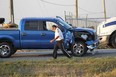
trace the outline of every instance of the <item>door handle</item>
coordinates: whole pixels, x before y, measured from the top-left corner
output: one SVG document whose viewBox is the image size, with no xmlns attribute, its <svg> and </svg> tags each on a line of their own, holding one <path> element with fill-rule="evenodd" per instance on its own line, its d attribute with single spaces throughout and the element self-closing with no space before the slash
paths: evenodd
<svg viewBox="0 0 116 77">
<path fill-rule="evenodd" d="M 23 36 L 24 36 L 28 35 L 25 33 L 20 34 Z"/>
<path fill-rule="evenodd" d="M 45 36 L 46 34 L 45 33 L 41 33 L 41 36 Z"/>
</svg>

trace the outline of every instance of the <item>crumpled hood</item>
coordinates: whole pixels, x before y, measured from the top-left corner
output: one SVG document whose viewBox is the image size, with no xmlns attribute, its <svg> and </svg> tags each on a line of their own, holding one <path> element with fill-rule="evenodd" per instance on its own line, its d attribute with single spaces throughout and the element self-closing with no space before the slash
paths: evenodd
<svg viewBox="0 0 116 77">
<path fill-rule="evenodd" d="M 77 31 L 77 32 L 81 31 L 85 31 L 91 33 L 92 34 L 96 32 L 94 29 L 86 28 L 73 28 L 73 31 Z"/>
</svg>

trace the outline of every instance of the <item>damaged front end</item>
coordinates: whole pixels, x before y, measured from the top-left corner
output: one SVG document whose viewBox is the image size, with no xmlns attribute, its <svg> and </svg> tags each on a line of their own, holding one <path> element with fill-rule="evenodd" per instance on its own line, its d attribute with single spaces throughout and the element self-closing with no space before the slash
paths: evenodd
<svg viewBox="0 0 116 77">
<path fill-rule="evenodd" d="M 82 56 L 88 51 L 93 51 L 96 47 L 97 49 L 98 43 L 99 45 L 99 41 L 96 33 L 95 30 L 86 28 L 75 28 L 73 31 L 74 36 L 75 40 L 75 43 L 73 47 L 73 51 L 76 56 Z"/>
</svg>

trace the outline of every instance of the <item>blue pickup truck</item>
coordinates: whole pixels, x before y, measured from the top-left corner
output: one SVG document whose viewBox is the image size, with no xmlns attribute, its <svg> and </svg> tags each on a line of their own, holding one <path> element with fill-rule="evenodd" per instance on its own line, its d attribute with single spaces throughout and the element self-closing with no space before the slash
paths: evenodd
<svg viewBox="0 0 116 77">
<path fill-rule="evenodd" d="M 11 28 L 7 29 L 2 28 L 1 30 L 0 28 L 0 57 L 3 58 L 7 58 L 14 54 L 18 49 L 53 49 L 55 42 L 51 44 L 50 41 L 50 40 L 54 38 L 54 33 L 55 32 L 51 31 L 51 27 L 53 24 L 57 24 L 62 31 L 65 39 L 64 40 L 64 44 L 67 51 L 71 51 L 75 56 L 83 56 L 89 50 L 95 50 L 93 49 L 97 47 L 98 42 L 97 38 L 96 33 L 95 31 L 91 29 L 79 28 L 74 28 L 67 23 L 63 20 L 60 18 L 54 18 L 47 17 L 43 18 L 25 18 L 21 19 L 20 23 L 18 27 L 18 29 Z"/>
</svg>

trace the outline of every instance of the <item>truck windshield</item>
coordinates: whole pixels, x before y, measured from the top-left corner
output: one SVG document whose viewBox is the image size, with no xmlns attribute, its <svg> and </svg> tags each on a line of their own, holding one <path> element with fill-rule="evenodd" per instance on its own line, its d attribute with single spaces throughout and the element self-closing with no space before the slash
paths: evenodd
<svg viewBox="0 0 116 77">
<path fill-rule="evenodd" d="M 59 20 L 59 24 L 63 26 L 67 29 L 72 29 L 72 26 L 71 26 L 67 23 L 64 21 L 60 19 Z"/>
</svg>

